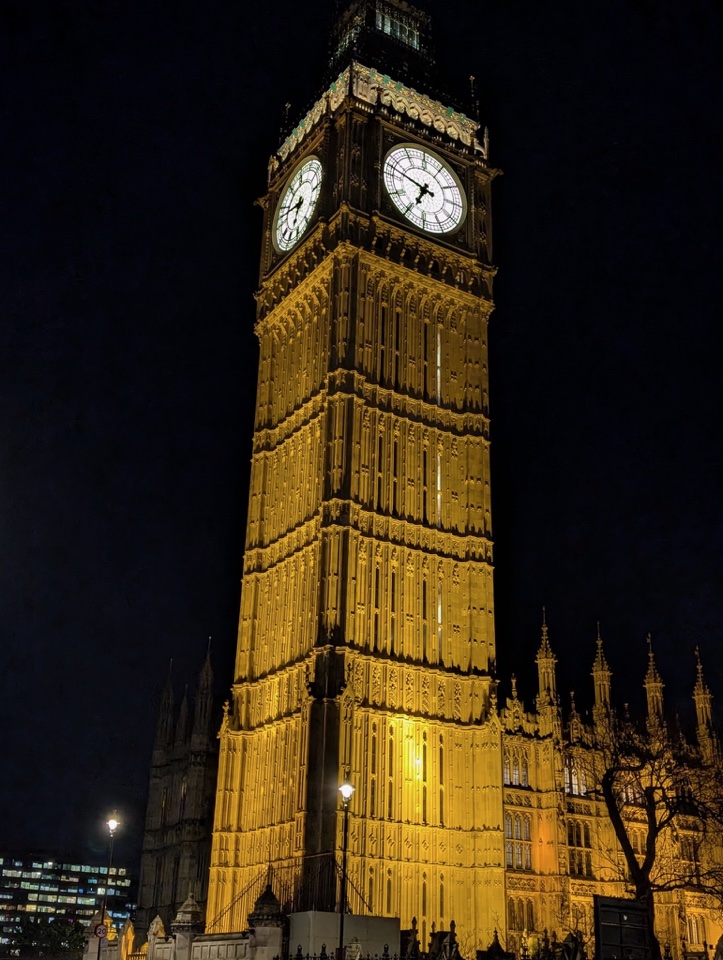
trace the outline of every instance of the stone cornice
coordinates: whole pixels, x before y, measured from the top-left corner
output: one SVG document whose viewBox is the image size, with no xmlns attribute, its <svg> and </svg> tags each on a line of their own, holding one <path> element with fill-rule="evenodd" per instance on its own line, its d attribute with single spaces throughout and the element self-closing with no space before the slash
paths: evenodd
<svg viewBox="0 0 723 960">
<path fill-rule="evenodd" d="M 321 512 L 268 544 L 248 547 L 244 555 L 243 569 L 245 577 L 267 570 L 317 541 L 323 528 L 329 529 L 338 526 L 351 527 L 368 538 L 427 553 L 443 559 L 448 559 L 465 564 L 479 564 L 481 569 L 486 569 L 492 561 L 493 543 L 482 535 L 463 535 L 384 515 L 379 515 L 347 500 L 335 499 L 322 504 Z"/>
<path fill-rule="evenodd" d="M 421 550 L 439 557 L 464 562 L 478 561 L 485 565 L 492 563 L 492 541 L 482 535 L 466 535 L 384 515 L 379 515 L 355 503 L 344 500 L 333 500 L 323 504 L 322 527 L 350 526 L 369 538 L 394 544 L 411 549 Z"/>
</svg>

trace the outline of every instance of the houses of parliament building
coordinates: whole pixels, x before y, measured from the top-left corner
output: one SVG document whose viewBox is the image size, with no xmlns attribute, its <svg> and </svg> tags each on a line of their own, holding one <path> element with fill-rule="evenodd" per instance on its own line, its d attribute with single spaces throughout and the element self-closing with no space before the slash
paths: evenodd
<svg viewBox="0 0 723 960">
<path fill-rule="evenodd" d="M 205 910 L 207 933 L 245 930 L 253 903 L 268 880 L 287 910 L 339 910 L 344 807 L 338 788 L 346 780 L 356 788 L 348 805 L 347 910 L 399 918 L 403 929 L 415 927 L 423 951 L 431 934 L 454 921 L 463 955 L 488 945 L 496 929 L 506 946 L 531 949 L 544 930 L 592 936 L 593 897 L 640 895 L 633 856 L 654 896 L 656 932 L 673 957 L 703 950 L 723 932 L 712 878 L 723 857 L 718 835 L 691 804 L 660 808 L 659 796 L 691 797 L 700 769 L 718 769 L 719 748 L 700 659 L 693 688 L 697 727 L 689 743 L 665 724 L 662 682 L 650 647 L 644 684 L 648 711 L 634 743 L 648 751 L 636 770 L 623 762 L 633 723 L 614 708 L 602 637 L 590 636 L 593 718 L 583 722 L 573 703 L 563 716 L 556 684 L 556 656 L 543 618 L 536 655 L 538 685 L 533 708 L 524 706 L 515 688 L 503 703 L 497 693 L 491 509 L 488 325 L 493 308 L 491 189 L 497 170 L 490 164 L 486 131 L 441 84 L 434 70 L 430 14 L 405 0 L 353 0 L 341 6 L 331 37 L 329 67 L 318 98 L 271 159 L 265 196 L 256 323 L 259 363 L 238 643 L 231 695 L 209 737 L 207 706 L 178 734 L 167 717 L 156 738 L 139 902 L 142 924 L 160 911 L 167 922 L 193 886 Z"/>
</svg>

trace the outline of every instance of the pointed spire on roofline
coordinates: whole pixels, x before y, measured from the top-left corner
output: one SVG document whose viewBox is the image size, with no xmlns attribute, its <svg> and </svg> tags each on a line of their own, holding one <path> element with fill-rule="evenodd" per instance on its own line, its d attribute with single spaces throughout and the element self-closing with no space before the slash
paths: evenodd
<svg viewBox="0 0 723 960">
<path fill-rule="evenodd" d="M 657 669 L 654 658 L 652 646 L 652 637 L 649 632 L 647 636 L 648 652 L 648 670 L 646 674 L 645 680 L 646 684 L 650 682 L 663 684 Z"/>
<path fill-rule="evenodd" d="M 538 669 L 538 694 L 536 702 L 538 710 L 543 707 L 553 705 L 557 703 L 556 686 L 556 678 L 555 667 L 557 659 L 551 647 L 549 640 L 548 628 L 546 620 L 546 609 L 543 605 L 542 614 L 541 639 L 536 658 Z"/>
<path fill-rule="evenodd" d="M 610 684 L 611 672 L 604 653 L 603 644 L 601 633 L 600 621 L 597 621 L 596 654 L 593 664 L 591 673 L 594 683 L 594 700 L 593 715 L 596 723 L 602 723 L 609 716 L 611 699 Z"/>
<path fill-rule="evenodd" d="M 656 667 L 652 647 L 652 638 L 649 632 L 647 637 L 648 651 L 648 668 L 644 682 L 644 687 L 646 691 L 647 702 L 648 724 L 661 724 L 663 717 L 663 693 L 664 685 Z"/>
<path fill-rule="evenodd" d="M 713 697 L 705 681 L 699 648 L 696 644 L 695 650 L 696 664 L 696 681 L 693 693 L 693 699 L 695 704 L 697 727 L 696 733 L 698 744 L 706 760 L 711 761 L 717 749 L 717 743 L 712 720 L 712 701 Z"/>
</svg>

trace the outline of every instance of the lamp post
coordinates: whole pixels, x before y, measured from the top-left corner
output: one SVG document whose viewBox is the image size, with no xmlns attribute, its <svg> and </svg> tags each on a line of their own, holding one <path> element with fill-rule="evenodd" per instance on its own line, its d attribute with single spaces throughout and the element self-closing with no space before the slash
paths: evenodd
<svg viewBox="0 0 723 960">
<path fill-rule="evenodd" d="M 109 832 L 109 846 L 107 875 L 101 903 L 100 920 L 95 929 L 95 934 L 97 938 L 97 954 L 98 960 L 100 960 L 102 940 L 106 938 L 108 934 L 108 928 L 105 922 L 108 893 L 108 889 L 112 864 L 114 835 L 120 823 L 114 813 L 106 822 Z"/>
<path fill-rule="evenodd" d="M 339 789 L 342 797 L 344 813 L 343 826 L 342 855 L 342 867 L 339 912 L 340 910 L 339 935 L 338 960 L 343 960 L 344 954 L 344 924 L 346 897 L 347 871 L 348 830 L 349 812 L 349 804 L 355 787 L 349 782 L 348 774 Z"/>
</svg>

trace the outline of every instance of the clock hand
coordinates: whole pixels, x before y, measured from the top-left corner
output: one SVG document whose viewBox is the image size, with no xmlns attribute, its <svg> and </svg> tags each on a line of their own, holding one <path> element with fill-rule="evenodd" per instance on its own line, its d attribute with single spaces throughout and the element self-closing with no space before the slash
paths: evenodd
<svg viewBox="0 0 723 960">
<path fill-rule="evenodd" d="M 421 189 L 422 188 L 422 184 L 421 184 L 412 177 L 405 173 L 403 173 L 403 176 L 407 179 L 408 179 L 418 187 Z"/>
<path fill-rule="evenodd" d="M 300 196 L 299 198 L 292 208 L 294 214 L 292 226 L 296 226 L 295 225 L 298 215 L 299 210 L 303 203 L 303 196 Z"/>
<path fill-rule="evenodd" d="M 420 193 L 416 203 L 420 202 L 422 197 L 427 194 L 433 197 L 435 193 L 429 189 L 429 183 L 421 183 L 409 175 L 405 173 L 402 175 L 420 189 Z"/>
</svg>

